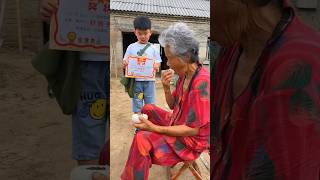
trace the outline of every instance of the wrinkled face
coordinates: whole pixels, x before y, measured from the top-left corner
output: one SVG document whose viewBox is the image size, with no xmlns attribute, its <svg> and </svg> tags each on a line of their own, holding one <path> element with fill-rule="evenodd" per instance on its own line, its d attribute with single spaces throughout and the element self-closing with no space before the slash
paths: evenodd
<svg viewBox="0 0 320 180">
<path fill-rule="evenodd" d="M 167 65 L 172 69 L 180 76 L 182 76 L 184 73 L 184 69 L 186 65 L 186 63 L 179 57 L 172 53 L 172 52 L 169 46 L 167 46 L 164 48 L 165 54 L 168 60 L 167 61 Z"/>
<path fill-rule="evenodd" d="M 151 35 L 152 35 L 152 33 L 150 29 L 143 30 L 139 29 L 135 29 L 135 31 L 134 32 L 137 38 L 139 43 L 144 44 L 148 43 L 149 40 Z"/>
<path fill-rule="evenodd" d="M 212 38 L 213 40 L 218 42 L 221 46 L 227 47 L 238 41 L 239 41 L 242 31 L 246 25 L 247 17 L 247 12 L 246 14 L 247 9 L 246 5 L 239 0 L 213 0 L 211 4 L 212 17 L 211 30 L 213 31 Z"/>
</svg>

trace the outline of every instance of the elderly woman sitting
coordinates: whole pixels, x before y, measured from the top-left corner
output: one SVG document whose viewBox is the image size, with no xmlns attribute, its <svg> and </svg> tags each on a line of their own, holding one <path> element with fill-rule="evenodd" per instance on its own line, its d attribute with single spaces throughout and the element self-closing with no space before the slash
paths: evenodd
<svg viewBox="0 0 320 180">
<path fill-rule="evenodd" d="M 134 137 L 128 159 L 124 170 L 120 179 L 126 180 L 141 179 L 148 179 L 148 172 L 152 164 L 156 164 L 164 166 L 171 166 L 183 161 L 193 160 L 199 157 L 202 151 L 209 148 L 210 122 L 210 95 L 209 91 L 210 87 L 210 77 L 209 73 L 199 62 L 199 43 L 195 38 L 193 33 L 184 23 L 178 23 L 173 26 L 171 26 L 160 35 L 159 40 L 162 47 L 164 47 L 165 53 L 168 60 L 167 64 L 179 77 L 176 89 L 172 93 L 170 87 L 170 82 L 173 77 L 173 73 L 168 71 L 162 75 L 162 82 L 167 103 L 173 112 L 168 112 L 154 105 L 149 104 L 143 107 L 142 113 L 147 114 L 150 119 L 145 119 L 140 116 L 141 123 L 134 125 L 141 130 Z"/>
</svg>

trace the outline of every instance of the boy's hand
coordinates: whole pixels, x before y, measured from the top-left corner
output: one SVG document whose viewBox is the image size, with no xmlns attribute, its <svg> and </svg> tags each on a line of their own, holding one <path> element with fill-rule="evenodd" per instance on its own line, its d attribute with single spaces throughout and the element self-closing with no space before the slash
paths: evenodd
<svg viewBox="0 0 320 180">
<path fill-rule="evenodd" d="M 123 59 L 123 63 L 122 61 L 123 65 L 122 63 L 124 70 L 125 68 L 128 64 L 128 60 L 127 59 Z"/>
<path fill-rule="evenodd" d="M 157 72 L 159 72 L 160 63 L 155 63 L 154 68 L 156 71 Z"/>
<path fill-rule="evenodd" d="M 42 20 L 47 23 L 50 23 L 51 16 L 56 12 L 58 7 L 57 0 L 41 0 L 40 5 L 40 15 Z"/>
</svg>

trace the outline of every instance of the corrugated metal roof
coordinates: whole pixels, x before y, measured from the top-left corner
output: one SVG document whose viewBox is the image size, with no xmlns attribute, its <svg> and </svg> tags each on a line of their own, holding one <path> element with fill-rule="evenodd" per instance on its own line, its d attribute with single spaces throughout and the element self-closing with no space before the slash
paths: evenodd
<svg viewBox="0 0 320 180">
<path fill-rule="evenodd" d="M 142 12 L 156 14 L 170 15 L 179 16 L 198 17 L 205 18 L 209 18 L 210 14 L 210 1 L 202 0 L 110 0 L 110 6 L 111 10 L 125 11 L 136 12 Z"/>
</svg>

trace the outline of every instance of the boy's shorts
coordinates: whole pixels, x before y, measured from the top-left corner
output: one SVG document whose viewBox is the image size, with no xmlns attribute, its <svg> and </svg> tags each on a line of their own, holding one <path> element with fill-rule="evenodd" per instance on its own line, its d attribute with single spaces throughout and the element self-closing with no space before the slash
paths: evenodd
<svg viewBox="0 0 320 180">
<path fill-rule="evenodd" d="M 156 89 L 155 85 L 155 81 L 136 81 L 135 84 L 135 90 L 134 97 L 132 101 L 132 109 L 134 113 L 138 113 L 141 112 L 142 108 L 145 104 L 155 104 L 156 98 L 156 92 L 155 94 Z"/>
<path fill-rule="evenodd" d="M 110 85 L 109 76 L 109 61 L 80 61 L 81 85 L 81 96 L 75 112 L 73 113 L 72 118 L 72 132 L 73 136 L 72 157 L 76 160 L 98 160 L 101 151 L 105 143 L 106 134 L 107 126 L 107 117 L 109 117 L 109 98 L 109 83 Z"/>
</svg>

